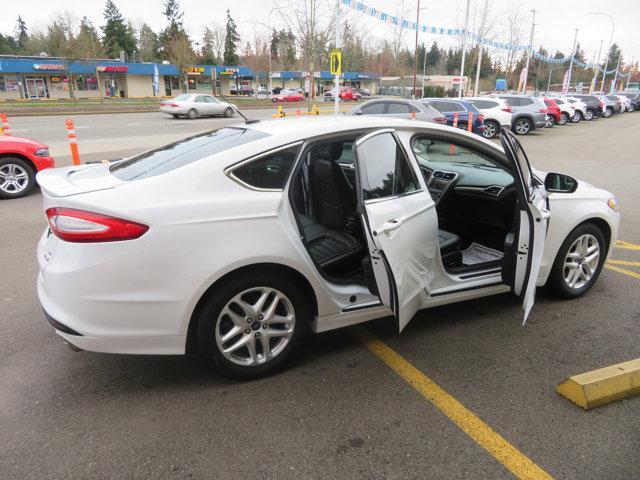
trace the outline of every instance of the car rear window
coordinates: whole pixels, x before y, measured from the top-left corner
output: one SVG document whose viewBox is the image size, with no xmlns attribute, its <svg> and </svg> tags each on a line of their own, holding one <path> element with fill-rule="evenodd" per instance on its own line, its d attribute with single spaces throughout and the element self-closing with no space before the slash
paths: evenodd
<svg viewBox="0 0 640 480">
<path fill-rule="evenodd" d="M 111 173 L 119 179 L 125 181 L 146 178 L 162 174 L 226 150 L 269 136 L 267 133 L 252 129 L 236 128 L 223 128 L 216 131 L 208 132 L 189 137 L 159 148 L 136 156 L 118 163 L 110 167 Z"/>
</svg>

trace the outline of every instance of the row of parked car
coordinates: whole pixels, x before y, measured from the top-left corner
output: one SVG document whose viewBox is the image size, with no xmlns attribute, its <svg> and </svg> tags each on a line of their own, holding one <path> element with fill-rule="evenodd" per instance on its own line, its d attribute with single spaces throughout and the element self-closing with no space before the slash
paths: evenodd
<svg viewBox="0 0 640 480">
<path fill-rule="evenodd" d="M 640 107 L 640 93 L 623 93 L 608 95 L 599 95 L 573 94 L 565 96 L 550 92 L 536 95 L 496 94 L 477 97 L 453 98 L 394 99 L 388 98 L 376 99 L 363 103 L 351 111 L 350 115 L 392 115 L 400 117 L 412 116 L 420 120 L 468 129 L 471 122 L 471 131 L 487 138 L 492 138 L 497 135 L 501 127 L 510 129 L 518 135 L 525 135 L 537 129 L 591 120 L 600 117 L 606 118 L 625 112 L 637 111 Z"/>
</svg>

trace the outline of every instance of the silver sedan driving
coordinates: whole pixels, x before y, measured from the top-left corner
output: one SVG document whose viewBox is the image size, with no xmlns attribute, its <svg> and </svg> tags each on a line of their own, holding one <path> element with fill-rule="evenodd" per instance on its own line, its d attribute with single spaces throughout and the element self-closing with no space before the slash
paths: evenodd
<svg viewBox="0 0 640 480">
<path fill-rule="evenodd" d="M 227 117 L 232 117 L 235 112 L 235 106 L 227 102 L 222 101 L 212 95 L 202 94 L 182 94 L 168 100 L 162 101 L 160 105 L 160 112 L 166 113 L 173 116 L 174 118 L 185 117 L 192 119 L 202 116 L 214 116 L 221 115 Z"/>
</svg>

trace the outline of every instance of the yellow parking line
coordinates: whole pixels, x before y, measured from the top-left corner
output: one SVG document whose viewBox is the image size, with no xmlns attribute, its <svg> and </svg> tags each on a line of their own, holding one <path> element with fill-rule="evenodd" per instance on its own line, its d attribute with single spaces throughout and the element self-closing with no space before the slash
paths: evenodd
<svg viewBox="0 0 640 480">
<path fill-rule="evenodd" d="M 607 269 L 615 271 L 632 277 L 638 279 L 640 279 L 640 274 L 630 270 L 618 267 L 614 265 L 604 264 Z"/>
<path fill-rule="evenodd" d="M 640 251 L 640 245 L 634 244 L 633 243 L 620 240 L 617 240 L 614 247 L 619 248 Z"/>
<path fill-rule="evenodd" d="M 355 336 L 374 354 L 451 420 L 461 429 L 509 470 L 519 479 L 553 479 L 550 475 L 492 429 L 472 412 L 463 405 L 396 352 L 363 327 L 357 327 L 351 330 Z"/>
<path fill-rule="evenodd" d="M 611 259 L 606 262 L 609 264 L 618 265 L 629 266 L 640 267 L 640 261 L 635 261 L 619 260 Z"/>
</svg>

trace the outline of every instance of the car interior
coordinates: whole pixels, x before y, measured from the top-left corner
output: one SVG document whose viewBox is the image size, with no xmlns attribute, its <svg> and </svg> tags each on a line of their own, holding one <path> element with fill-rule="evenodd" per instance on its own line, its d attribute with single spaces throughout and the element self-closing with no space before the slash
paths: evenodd
<svg viewBox="0 0 640 480">
<path fill-rule="evenodd" d="M 432 198 L 436 204 L 439 226 L 438 237 L 443 266 L 448 273 L 461 275 L 470 272 L 494 272 L 502 267 L 504 253 L 511 250 L 518 217 L 516 213 L 516 192 L 512 175 L 489 159 L 462 147 L 424 137 L 414 137 L 411 146 Z M 352 145 L 359 135 L 319 142 L 307 149 L 291 181 L 290 198 L 303 240 L 312 258 L 322 273 L 336 283 L 355 283 L 369 286 L 373 293 L 372 273 L 364 231 L 357 214 L 357 197 Z"/>
</svg>

